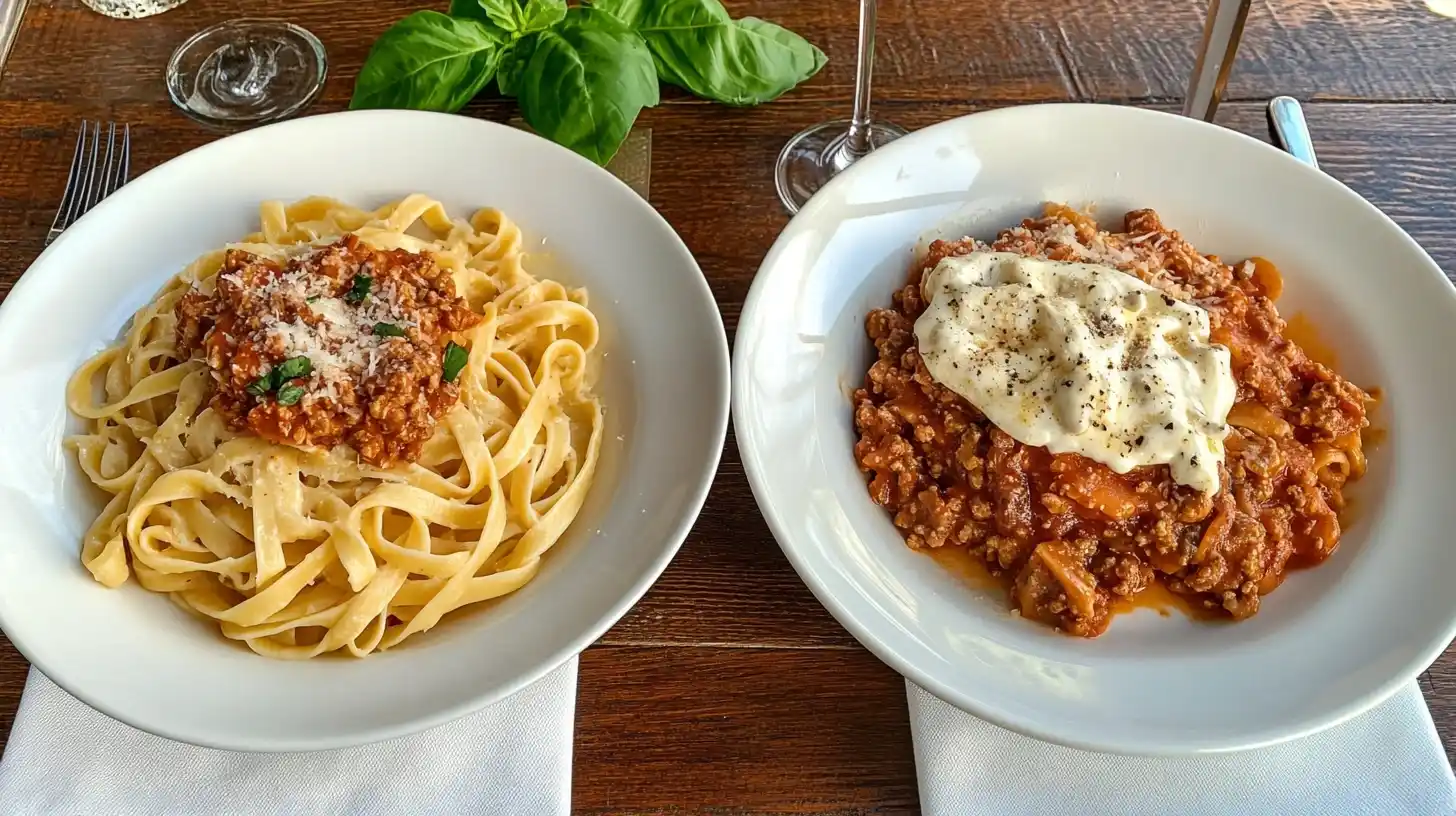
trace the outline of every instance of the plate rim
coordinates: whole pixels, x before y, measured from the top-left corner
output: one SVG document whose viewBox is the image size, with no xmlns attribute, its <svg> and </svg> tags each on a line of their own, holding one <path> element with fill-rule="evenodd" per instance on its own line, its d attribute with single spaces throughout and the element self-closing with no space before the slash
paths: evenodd
<svg viewBox="0 0 1456 816">
<path fill-rule="evenodd" d="M 930 675 L 871 630 L 868 620 L 891 621 L 882 614 L 856 616 L 817 576 L 805 547 L 789 543 L 794 537 L 786 534 L 786 526 L 765 498 L 768 493 L 763 457 L 741 441 L 754 435 L 743 430 L 749 374 L 746 325 L 758 321 L 767 286 L 764 271 L 777 263 L 796 235 L 795 222 L 808 223 L 858 173 L 892 161 L 897 154 L 931 138 L 923 134 L 950 133 L 968 122 L 1040 116 L 1049 111 L 1077 117 L 1090 110 L 1135 121 L 1178 121 L 1182 127 L 1213 134 L 1244 149 L 1279 155 L 1293 173 L 1303 174 L 1355 204 L 1381 222 L 1423 261 L 1424 271 L 1445 283 L 1448 292 L 1456 296 L 1456 285 L 1417 241 L 1388 215 L 1343 182 L 1254 137 L 1220 125 L 1159 110 L 1108 103 L 1055 102 L 1001 107 L 961 115 L 921 128 L 868 155 L 832 180 L 789 220 L 758 267 L 736 324 L 733 355 L 732 418 L 741 461 L 755 501 L 779 546 L 802 581 L 828 613 L 863 646 L 900 675 L 958 709 L 1007 730 L 1053 744 L 1092 752 L 1141 757 L 1179 757 L 1221 754 L 1257 749 L 1295 740 L 1338 726 L 1380 705 L 1424 672 L 1456 638 L 1456 616 L 1446 623 L 1443 643 L 1433 643 L 1420 650 L 1419 665 L 1410 664 L 1373 690 L 1333 710 L 1325 718 L 1311 718 L 1295 729 L 1267 728 L 1244 739 L 1187 740 L 1178 744 L 1137 739 L 1071 737 L 1007 712 L 993 709 Z"/>
<path fill-rule="evenodd" d="M 717 320 L 708 321 L 714 352 L 704 363 L 722 398 L 716 400 L 709 427 L 715 427 L 718 444 L 701 464 L 697 484 L 684 496 L 682 516 L 647 570 L 641 572 L 606 614 L 508 683 L 463 697 L 461 702 L 395 725 L 364 728 L 352 732 L 299 738 L 215 737 L 155 722 L 141 722 L 101 702 L 73 684 L 46 659 L 37 659 L 30 634 L 36 634 L 28 624 L 14 625 L 19 616 L 5 617 L 0 608 L 0 629 L 33 668 L 89 708 L 153 736 L 206 748 L 253 753 L 286 753 L 358 747 L 415 734 L 456 721 L 516 694 L 580 655 L 630 612 L 659 580 L 696 526 L 720 469 L 731 416 L 731 354 L 724 320 L 707 278 L 685 241 L 656 208 L 621 179 L 577 153 L 539 136 L 505 124 L 468 116 L 417 110 L 375 109 L 334 111 L 280 121 L 223 136 L 169 158 L 136 177 L 88 211 L 31 261 L 0 303 L 0 326 L 14 313 L 17 294 L 25 295 L 38 276 L 29 274 L 68 241 L 87 234 L 86 223 L 97 223 L 107 211 L 124 205 L 145 192 L 182 166 L 222 149 L 219 145 L 244 143 L 298 130 L 297 139 L 310 128 L 335 128 L 347 120 L 350 128 L 368 127 L 371 120 L 400 119 L 419 120 L 417 127 L 476 128 L 507 138 L 541 142 L 578 172 L 596 176 L 599 181 L 615 185 L 630 198 L 634 207 L 667 238 L 686 268 L 697 274 L 691 278 L 700 305 L 711 309 Z"/>
</svg>

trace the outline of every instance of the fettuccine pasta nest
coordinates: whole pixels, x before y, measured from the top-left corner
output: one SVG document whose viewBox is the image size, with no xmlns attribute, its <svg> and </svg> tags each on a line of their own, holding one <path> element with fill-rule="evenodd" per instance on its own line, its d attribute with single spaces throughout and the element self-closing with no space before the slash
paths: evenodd
<svg viewBox="0 0 1456 816">
<path fill-rule="evenodd" d="M 262 231 L 228 248 L 207 253 L 178 275 L 136 314 L 123 339 L 86 362 L 68 384 L 68 404 L 87 427 L 66 441 L 88 478 L 111 498 L 85 536 L 80 559 L 99 583 L 116 588 L 134 574 L 142 586 L 215 623 L 224 635 L 267 657 L 299 659 L 335 652 L 364 656 L 429 629 L 454 610 L 508 594 L 527 584 L 580 510 L 598 462 L 604 410 L 590 388 L 589 359 L 600 332 L 584 291 L 533 276 L 525 269 L 521 232 L 504 213 L 486 208 L 467 220 L 451 218 L 438 202 L 416 194 L 372 212 L 322 198 L 261 206 Z M 230 248 L 281 263 L 351 235 L 372 250 L 428 254 L 479 321 L 450 337 L 464 363 L 449 384 L 459 397 L 441 414 L 413 460 L 373 465 L 350 446 L 282 445 L 229 422 L 211 405 L 220 380 L 203 355 L 192 357 L 177 350 L 178 303 L 190 293 L 215 291 Z M 272 384 L 260 377 L 259 404 L 299 398 L 275 372 Z"/>
</svg>

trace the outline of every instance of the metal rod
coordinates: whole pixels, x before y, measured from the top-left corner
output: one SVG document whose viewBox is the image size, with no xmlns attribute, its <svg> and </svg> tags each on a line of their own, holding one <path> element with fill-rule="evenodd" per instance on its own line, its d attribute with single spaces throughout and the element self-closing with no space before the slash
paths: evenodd
<svg viewBox="0 0 1456 816">
<path fill-rule="evenodd" d="M 1201 45 L 1185 98 L 1183 115 L 1207 121 L 1212 120 L 1225 89 L 1252 0 L 1210 0 Z"/>
<path fill-rule="evenodd" d="M 1267 111 L 1271 133 L 1279 146 L 1301 161 L 1317 169 L 1318 164 L 1311 136 L 1301 105 L 1296 99 L 1286 96 L 1278 96 L 1270 101 Z"/>
<path fill-rule="evenodd" d="M 857 157 L 866 154 L 871 150 L 870 137 L 871 132 L 870 123 L 871 85 L 873 70 L 875 32 L 877 21 L 877 0 L 861 0 L 860 7 L 858 42 L 858 57 L 854 106 L 848 136 L 848 150 Z"/>
</svg>

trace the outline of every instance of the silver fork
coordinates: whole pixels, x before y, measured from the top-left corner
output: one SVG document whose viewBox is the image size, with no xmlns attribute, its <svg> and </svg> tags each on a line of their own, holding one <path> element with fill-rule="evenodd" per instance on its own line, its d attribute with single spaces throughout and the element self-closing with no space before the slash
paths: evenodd
<svg viewBox="0 0 1456 816">
<path fill-rule="evenodd" d="M 78 136 L 62 200 L 44 243 L 48 246 L 67 228 L 97 204 L 129 180 L 130 148 L 130 125 L 122 125 L 119 132 L 116 122 L 100 123 L 83 121 Z"/>
</svg>

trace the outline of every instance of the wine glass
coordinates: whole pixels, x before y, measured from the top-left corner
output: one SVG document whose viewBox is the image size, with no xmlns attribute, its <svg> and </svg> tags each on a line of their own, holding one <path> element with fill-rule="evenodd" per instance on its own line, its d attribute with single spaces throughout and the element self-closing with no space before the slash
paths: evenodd
<svg viewBox="0 0 1456 816">
<path fill-rule="evenodd" d="M 166 83 L 170 98 L 188 116 L 210 125 L 254 124 L 284 118 L 297 113 L 315 98 L 323 87 L 327 73 L 327 58 L 322 44 L 310 31 L 283 21 L 260 19 L 235 19 L 209 27 L 192 36 L 173 53 L 166 70 Z"/>
<path fill-rule="evenodd" d="M 873 121 L 870 115 L 871 87 L 877 7 L 876 0 L 860 0 L 856 86 L 852 118 L 848 120 L 835 120 L 810 127 L 793 137 L 780 152 L 776 166 L 776 185 L 779 197 L 790 213 L 795 213 L 833 177 L 874 149 L 906 134 L 905 130 L 893 124 Z"/>
</svg>

